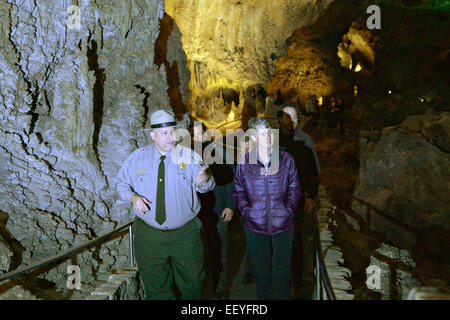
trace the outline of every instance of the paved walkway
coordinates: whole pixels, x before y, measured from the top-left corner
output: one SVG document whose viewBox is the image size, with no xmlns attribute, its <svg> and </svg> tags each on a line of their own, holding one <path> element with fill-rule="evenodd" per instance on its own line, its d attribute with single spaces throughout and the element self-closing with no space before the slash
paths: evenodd
<svg viewBox="0 0 450 320">
<path fill-rule="evenodd" d="M 256 283 L 248 284 L 242 284 L 242 280 L 244 276 L 245 270 L 245 254 L 241 260 L 240 268 L 233 281 L 232 285 L 230 289 L 230 293 L 229 300 L 257 300 Z"/>
<path fill-rule="evenodd" d="M 256 283 L 248 284 L 242 284 L 245 271 L 246 257 L 246 248 L 244 231 L 238 221 L 234 221 L 230 226 L 229 235 L 229 257 L 230 265 L 228 274 L 229 280 L 229 299 L 234 300 L 257 300 Z M 294 299 L 310 300 L 312 296 L 315 282 L 313 272 L 313 263 L 314 253 L 313 249 L 312 224 L 312 216 L 308 215 L 297 221 L 301 234 L 299 238 L 301 244 L 299 247 L 303 261 L 303 268 L 298 271 L 302 273 L 302 278 L 301 282 L 303 285 L 296 286 L 294 293 Z M 235 218 L 240 219 L 237 215 Z"/>
</svg>

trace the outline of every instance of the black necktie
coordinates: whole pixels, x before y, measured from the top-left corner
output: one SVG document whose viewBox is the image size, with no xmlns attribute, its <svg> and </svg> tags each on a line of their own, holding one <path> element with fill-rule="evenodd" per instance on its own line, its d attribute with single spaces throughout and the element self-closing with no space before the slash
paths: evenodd
<svg viewBox="0 0 450 320">
<path fill-rule="evenodd" d="M 165 222 L 166 218 L 165 207 L 165 171 L 164 162 L 165 156 L 161 156 L 160 158 L 161 160 L 158 169 L 157 193 L 156 198 L 156 215 L 155 220 L 161 225 Z"/>
</svg>

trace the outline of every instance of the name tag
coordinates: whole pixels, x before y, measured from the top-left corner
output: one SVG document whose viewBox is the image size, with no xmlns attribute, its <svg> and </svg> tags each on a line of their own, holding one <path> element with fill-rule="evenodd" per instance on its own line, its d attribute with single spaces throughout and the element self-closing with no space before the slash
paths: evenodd
<svg viewBox="0 0 450 320">
<path fill-rule="evenodd" d="M 144 173 L 147 171 L 145 170 L 139 170 L 136 172 L 140 173 Z"/>
</svg>

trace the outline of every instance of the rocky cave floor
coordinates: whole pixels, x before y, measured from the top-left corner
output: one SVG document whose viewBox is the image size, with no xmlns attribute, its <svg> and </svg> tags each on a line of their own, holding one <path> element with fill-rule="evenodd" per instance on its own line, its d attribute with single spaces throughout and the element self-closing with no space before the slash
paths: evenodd
<svg viewBox="0 0 450 320">
<path fill-rule="evenodd" d="M 349 125 L 342 131 L 324 127 L 318 128 L 306 127 L 306 131 L 313 137 L 321 164 L 321 182 L 326 188 L 338 209 L 337 214 L 333 217 L 338 225 L 332 229 L 336 239 L 336 245 L 342 248 L 345 260 L 344 265 L 351 270 L 352 274 L 350 280 L 355 300 L 381 300 L 381 294 L 368 289 L 366 283 L 367 278 L 366 269 L 370 264 L 370 258 L 376 249 L 380 247 L 382 243 L 390 243 L 380 233 L 368 231 L 363 228 L 359 231 L 354 230 L 347 222 L 344 216 L 344 211 L 350 211 L 354 183 L 358 179 L 359 165 L 359 154 L 358 141 L 363 131 L 349 129 L 353 126 Z M 429 253 L 426 248 L 419 244 L 414 249 L 411 255 L 416 265 L 413 271 L 413 277 L 419 281 L 423 287 L 434 287 L 444 293 L 450 293 L 450 271 L 448 257 L 444 255 L 438 256 Z M 375 129 L 372 134 L 377 134 Z"/>
</svg>

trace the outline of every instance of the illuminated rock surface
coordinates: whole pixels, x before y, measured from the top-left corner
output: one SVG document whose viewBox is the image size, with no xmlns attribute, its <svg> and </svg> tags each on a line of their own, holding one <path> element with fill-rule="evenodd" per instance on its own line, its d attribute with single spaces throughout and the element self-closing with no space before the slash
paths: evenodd
<svg viewBox="0 0 450 320">
<path fill-rule="evenodd" d="M 219 115 L 230 112 L 232 98 L 228 98 L 229 94 L 242 93 L 249 87 L 254 87 L 258 85 L 265 85 L 275 70 L 273 58 L 287 54 L 287 46 L 286 41 L 295 29 L 314 23 L 333 0 L 316 0 L 300 1 L 288 0 L 278 1 L 234 0 L 228 1 L 166 0 L 166 11 L 176 22 L 182 34 L 183 49 L 186 53 L 191 74 L 190 88 L 192 92 L 191 101 L 191 107 L 196 108 L 200 106 L 200 110 L 194 110 L 195 113 L 218 122 L 225 121 Z M 223 109 L 223 96 L 231 104 L 227 108 Z M 206 110 L 202 115 L 202 104 Z M 240 101 L 242 109 L 244 103 Z"/>
</svg>

